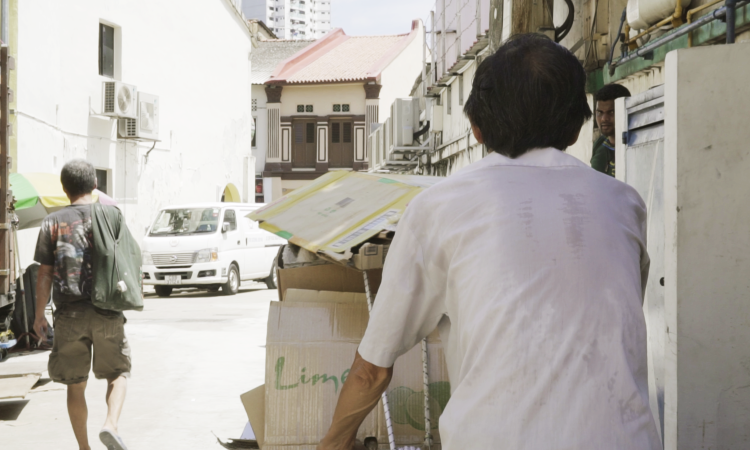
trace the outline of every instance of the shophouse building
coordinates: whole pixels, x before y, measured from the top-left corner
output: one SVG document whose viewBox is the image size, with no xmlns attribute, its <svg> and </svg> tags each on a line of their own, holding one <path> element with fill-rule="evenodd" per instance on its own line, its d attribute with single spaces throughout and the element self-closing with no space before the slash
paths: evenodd
<svg viewBox="0 0 750 450">
<path fill-rule="evenodd" d="M 415 20 L 408 34 L 381 36 L 347 36 L 341 28 L 334 30 L 280 63 L 265 83 L 266 107 L 268 130 L 264 168 L 262 174 L 267 201 L 299 187 L 331 170 L 367 170 L 367 130 L 374 124 L 390 116 L 390 110 L 380 105 L 391 105 L 395 98 L 408 96 L 413 84 L 413 74 L 419 72 L 422 62 L 422 42 L 424 31 L 421 21 Z"/>
</svg>

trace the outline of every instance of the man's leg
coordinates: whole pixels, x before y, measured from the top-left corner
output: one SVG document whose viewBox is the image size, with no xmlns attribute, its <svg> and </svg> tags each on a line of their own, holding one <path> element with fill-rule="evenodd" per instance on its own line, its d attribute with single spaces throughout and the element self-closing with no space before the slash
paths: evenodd
<svg viewBox="0 0 750 450">
<path fill-rule="evenodd" d="M 118 434 L 117 426 L 121 412 L 125 399 L 127 388 L 127 379 L 124 375 L 118 377 L 108 379 L 108 385 L 106 397 L 106 401 L 108 406 L 108 413 L 103 428 L 111 430 L 116 434 Z"/>
<path fill-rule="evenodd" d="M 85 397 L 86 381 L 80 383 L 68 385 L 67 390 L 67 407 L 72 427 L 80 450 L 90 450 L 87 433 L 87 421 L 88 411 Z"/>
</svg>

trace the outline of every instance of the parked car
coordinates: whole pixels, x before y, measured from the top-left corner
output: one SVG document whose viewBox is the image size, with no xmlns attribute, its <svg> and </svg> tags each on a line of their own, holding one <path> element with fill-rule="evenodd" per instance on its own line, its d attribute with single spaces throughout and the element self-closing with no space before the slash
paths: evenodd
<svg viewBox="0 0 750 450">
<path fill-rule="evenodd" d="M 284 239 L 259 228 L 258 224 L 245 216 L 264 204 L 206 203 L 164 207 L 158 214 L 143 240 L 143 281 L 145 285 L 153 285 L 159 297 L 168 297 L 175 288 L 202 288 L 212 291 L 222 290 L 225 295 L 236 295 L 242 282 L 257 281 L 265 282 L 270 289 L 276 288 L 275 260 L 279 248 L 286 243 Z"/>
</svg>

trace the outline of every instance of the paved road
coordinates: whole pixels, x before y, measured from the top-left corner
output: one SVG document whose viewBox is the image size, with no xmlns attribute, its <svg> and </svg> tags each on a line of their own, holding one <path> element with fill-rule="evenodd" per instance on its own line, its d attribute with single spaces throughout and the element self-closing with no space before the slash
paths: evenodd
<svg viewBox="0 0 750 450">
<path fill-rule="evenodd" d="M 227 297 L 197 291 L 178 294 L 166 299 L 148 296 L 144 312 L 128 312 L 126 330 L 133 352 L 133 372 L 119 430 L 130 450 L 173 449 L 190 450 L 221 449 L 212 433 L 222 438 L 239 438 L 247 420 L 239 395 L 263 383 L 264 375 L 266 321 L 270 302 L 277 298 L 277 291 L 267 289 L 261 284 L 244 285 L 237 296 Z M 0 401 L 0 448 L 10 450 L 36 450 L 41 449 L 74 450 L 78 448 L 68 421 L 64 386 L 49 382 L 30 393 L 25 401 Z M 89 436 L 93 449 L 104 449 L 97 436 L 106 412 L 104 397 L 107 382 L 95 379 L 92 373 L 86 393 L 89 409 Z M 12 358 L 8 363 L 46 361 L 47 353 Z"/>
</svg>

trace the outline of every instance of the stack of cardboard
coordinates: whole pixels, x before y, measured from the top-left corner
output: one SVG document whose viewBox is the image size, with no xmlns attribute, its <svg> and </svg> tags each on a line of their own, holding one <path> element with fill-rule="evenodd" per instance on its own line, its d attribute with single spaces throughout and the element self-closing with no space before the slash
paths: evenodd
<svg viewBox="0 0 750 450">
<path fill-rule="evenodd" d="M 291 244 L 281 251 L 278 260 L 279 302 L 270 306 L 266 347 L 266 384 L 243 395 L 242 400 L 261 448 L 265 450 L 314 450 L 330 425 L 338 397 L 366 328 L 369 317 L 363 270 L 367 272 L 371 294 L 375 296 L 395 224 L 409 201 L 423 188 L 440 179 L 426 177 L 386 177 L 355 173 L 337 172 L 326 176 L 251 215 L 265 229 L 286 238 Z M 391 420 L 397 445 L 422 445 L 425 439 L 423 364 L 421 347 L 417 346 L 396 362 L 392 381 L 387 391 Z M 430 422 L 434 448 L 439 449 L 438 419 L 451 395 L 442 347 L 436 332 L 428 340 Z M 380 449 L 388 449 L 388 438 L 382 401 L 359 428 L 358 437 L 361 441 L 376 439 Z"/>
</svg>

